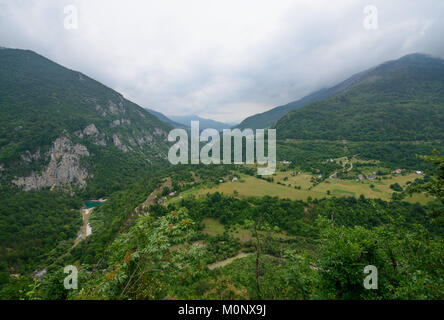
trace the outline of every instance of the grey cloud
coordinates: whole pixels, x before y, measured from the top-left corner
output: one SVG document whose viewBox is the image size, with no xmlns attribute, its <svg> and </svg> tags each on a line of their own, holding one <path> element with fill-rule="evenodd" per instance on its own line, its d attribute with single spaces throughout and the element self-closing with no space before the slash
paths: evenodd
<svg viewBox="0 0 444 320">
<path fill-rule="evenodd" d="M 0 0 L 0 45 L 33 50 L 67 67 L 78 70 L 121 92 L 127 97 L 140 105 L 153 108 L 168 114 L 183 115 L 193 113 L 223 121 L 236 122 L 245 117 L 291 101 L 320 88 L 332 85 L 359 71 L 412 52 L 423 52 L 443 57 L 444 2 L 440 0 L 410 1 L 395 0 L 391 1 L 374 0 L 371 4 L 379 9 L 379 30 L 367 30 L 363 28 L 364 8 L 369 2 L 344 0 L 334 1 L 269 1 L 265 0 L 223 1 L 212 0 L 160 1 L 74 0 L 70 1 Z M 79 30 L 71 31 L 63 29 L 63 6 L 73 3 L 79 10 Z"/>
</svg>

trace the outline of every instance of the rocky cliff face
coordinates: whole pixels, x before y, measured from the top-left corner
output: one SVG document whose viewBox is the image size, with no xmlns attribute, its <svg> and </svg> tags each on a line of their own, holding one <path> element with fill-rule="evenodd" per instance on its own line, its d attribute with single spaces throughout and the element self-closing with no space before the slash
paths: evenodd
<svg viewBox="0 0 444 320">
<path fill-rule="evenodd" d="M 113 134 L 113 141 L 115 146 L 124 152 L 128 152 L 129 151 L 126 145 L 122 144 L 117 134 Z"/>
<path fill-rule="evenodd" d="M 48 165 L 39 173 L 33 172 L 29 177 L 16 177 L 13 181 L 13 183 L 27 191 L 30 190 L 36 190 L 49 187 L 51 188 L 67 186 L 68 185 L 77 186 L 82 188 L 86 186 L 86 180 L 88 177 L 88 171 L 84 168 L 81 167 L 80 162 L 81 157 L 89 156 L 89 153 L 86 147 L 80 144 L 73 144 L 71 140 L 65 136 L 61 136 L 54 141 L 50 150 L 46 156 L 50 161 Z"/>
<path fill-rule="evenodd" d="M 97 145 L 101 146 L 105 146 L 107 145 L 106 141 L 106 137 L 105 134 L 99 132 L 97 128 L 94 123 L 92 123 L 83 129 L 75 132 L 74 133 L 76 136 L 82 139 L 87 137 L 92 138 L 92 142 Z"/>
</svg>

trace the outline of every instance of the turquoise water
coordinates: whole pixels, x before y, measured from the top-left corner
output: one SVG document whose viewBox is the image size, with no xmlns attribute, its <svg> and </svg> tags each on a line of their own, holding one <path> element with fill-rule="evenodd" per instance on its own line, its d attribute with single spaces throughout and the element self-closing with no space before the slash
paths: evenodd
<svg viewBox="0 0 444 320">
<path fill-rule="evenodd" d="M 96 201 L 90 201 L 86 200 L 85 199 L 84 204 L 86 207 L 88 209 L 98 206 L 102 204 L 102 202 Z"/>
</svg>

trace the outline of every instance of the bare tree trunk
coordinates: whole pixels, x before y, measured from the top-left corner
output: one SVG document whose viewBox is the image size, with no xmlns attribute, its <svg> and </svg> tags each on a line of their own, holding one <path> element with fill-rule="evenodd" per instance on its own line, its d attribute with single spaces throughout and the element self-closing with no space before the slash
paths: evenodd
<svg viewBox="0 0 444 320">
<path fill-rule="evenodd" d="M 260 282 L 259 283 L 260 271 L 260 244 L 260 239 L 258 231 L 258 224 L 261 224 L 262 220 L 262 215 L 260 215 L 258 220 L 255 224 L 254 228 L 254 232 L 256 240 L 256 286 L 258 299 L 261 299 Z"/>
<path fill-rule="evenodd" d="M 260 292 L 259 275 L 259 264 L 260 254 L 259 241 L 257 231 L 255 227 L 256 239 L 256 282 L 257 294 L 260 300 Z"/>
</svg>

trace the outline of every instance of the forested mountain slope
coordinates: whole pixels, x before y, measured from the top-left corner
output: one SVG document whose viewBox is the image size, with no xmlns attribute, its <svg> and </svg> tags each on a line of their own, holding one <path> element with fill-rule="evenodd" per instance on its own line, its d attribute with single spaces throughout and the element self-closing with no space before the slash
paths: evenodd
<svg viewBox="0 0 444 320">
<path fill-rule="evenodd" d="M 31 51 L 2 48 L 0 53 L 0 285 L 9 280 L 10 275 L 33 271 L 47 260 L 51 251 L 55 256 L 68 250 L 78 233 L 82 219 L 79 211 L 83 199 L 108 197 L 116 191 L 127 188 L 136 178 L 147 177 L 161 165 L 167 163 L 166 156 L 169 147 L 166 141 L 168 132 L 172 127 L 137 105 L 125 99 L 122 95 L 81 73 L 67 69 Z"/>
<path fill-rule="evenodd" d="M 330 88 L 325 88 L 314 92 L 298 100 L 294 101 L 282 106 L 279 106 L 265 112 L 248 117 L 235 127 L 242 129 L 247 128 L 259 129 L 271 127 L 281 118 L 293 110 L 301 108 L 309 104 L 329 98 L 355 85 L 364 79 L 371 70 L 367 70 L 354 75 L 346 80 Z"/>
<path fill-rule="evenodd" d="M 0 162 L 2 185 L 12 187 L 16 186 L 25 190 L 34 190 L 46 188 L 73 187 L 84 189 L 91 182 L 104 192 L 117 180 L 135 174 L 137 170 L 165 161 L 167 149 L 166 138 L 171 127 L 137 105 L 125 99 L 122 95 L 81 73 L 67 69 L 31 51 L 8 49 L 1 49 L 0 54 Z"/>
<path fill-rule="evenodd" d="M 316 101 L 321 100 L 330 96 L 330 91 L 326 89 L 322 89 L 306 96 L 300 100 L 294 101 L 282 106 L 276 107 L 272 109 L 259 114 L 256 114 L 245 119 L 238 125 L 235 126 L 235 128 L 246 129 L 244 128 L 258 129 L 267 128 L 273 126 L 275 123 L 277 121 L 291 111 L 299 108 L 309 103 Z"/>
<path fill-rule="evenodd" d="M 444 60 L 420 54 L 412 54 L 395 61 L 390 61 L 366 72 L 359 82 L 331 98 L 310 104 L 291 112 L 278 121 L 275 126 L 279 139 L 314 139 L 337 140 L 370 141 L 398 141 L 441 140 L 444 136 Z"/>
</svg>

